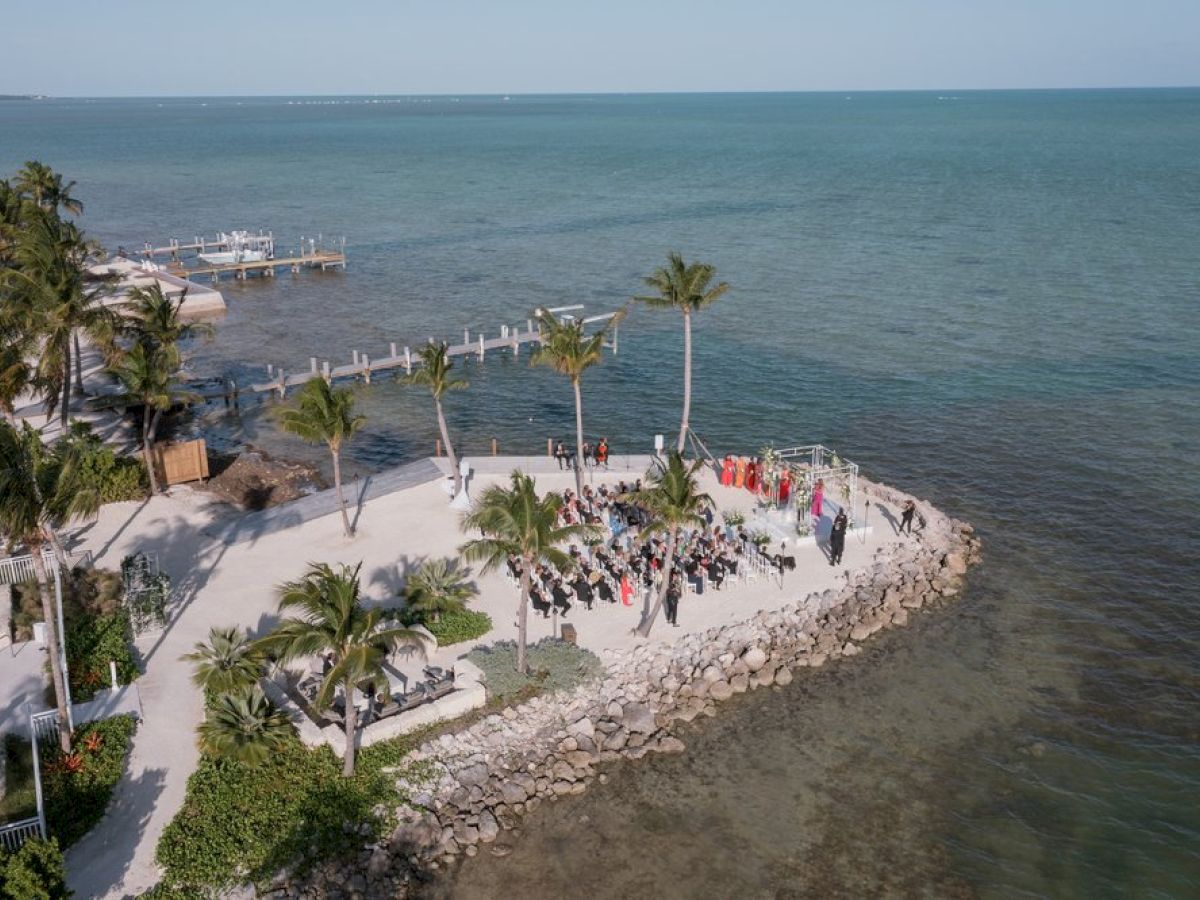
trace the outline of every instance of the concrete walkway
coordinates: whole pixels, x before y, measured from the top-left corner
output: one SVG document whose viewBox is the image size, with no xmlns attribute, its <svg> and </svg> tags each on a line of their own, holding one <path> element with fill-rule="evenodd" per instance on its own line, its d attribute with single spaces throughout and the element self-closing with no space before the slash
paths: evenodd
<svg viewBox="0 0 1200 900">
<path fill-rule="evenodd" d="M 393 603 L 409 571 L 426 558 L 454 556 L 463 540 L 459 512 L 449 508 L 438 469 L 445 461 L 425 461 L 374 477 L 357 515 L 359 529 L 353 540 L 343 537 L 340 518 L 325 499 L 297 501 L 308 511 L 259 517 L 252 528 L 209 495 L 180 487 L 144 503 L 112 504 L 80 538 L 81 547 L 92 551 L 97 565 L 115 569 L 124 555 L 139 550 L 158 555 L 162 570 L 173 578 L 173 598 L 166 629 L 138 640 L 146 670 L 139 683 L 144 719 L 135 736 L 128 767 L 104 819 L 67 855 L 68 884 L 78 897 L 126 897 L 153 887 L 160 875 L 153 859 L 158 838 L 183 803 L 187 779 L 198 762 L 194 731 L 202 716 L 202 698 L 190 681 L 190 667 L 179 659 L 216 626 L 240 625 L 258 635 L 274 625 L 278 585 L 301 575 L 309 562 L 362 564 L 363 591 L 368 602 Z M 797 559 L 797 570 L 780 579 L 763 577 L 751 584 L 683 599 L 677 630 L 658 622 L 650 640 L 670 640 L 680 634 L 738 620 L 840 582 L 845 571 L 830 567 L 820 547 L 788 547 Z M 575 608 L 570 614 L 581 644 L 595 651 L 632 646 L 643 641 L 633 633 L 640 608 L 601 604 L 591 611 Z M 573 487 L 574 477 L 548 458 L 486 458 L 470 461 L 476 474 L 470 489 L 474 495 L 520 465 L 536 471 L 539 490 Z M 481 642 L 512 638 L 519 595 L 498 572 L 475 577 L 480 594 L 471 606 L 491 615 L 495 628 Z M 701 483 L 722 509 L 751 509 L 754 500 L 745 491 L 721 487 L 707 470 Z M 846 567 L 867 564 L 879 544 L 894 539 L 888 534 L 848 541 Z M 644 456 L 587 477 L 591 483 L 629 481 L 641 475 Z M 530 640 L 550 635 L 552 621 L 531 617 Z M 439 649 L 432 662 L 451 662 L 470 646 Z"/>
</svg>

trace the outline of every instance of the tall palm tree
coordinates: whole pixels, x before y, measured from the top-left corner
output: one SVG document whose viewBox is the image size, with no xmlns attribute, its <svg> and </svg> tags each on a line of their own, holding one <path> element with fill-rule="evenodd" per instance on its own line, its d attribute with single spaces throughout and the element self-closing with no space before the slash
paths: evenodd
<svg viewBox="0 0 1200 900">
<path fill-rule="evenodd" d="M 414 574 L 407 579 L 403 593 L 405 611 L 411 613 L 420 621 L 439 622 L 441 614 L 461 611 L 469 599 L 478 593 L 477 588 L 466 578 L 465 574 L 452 559 L 436 559 L 423 562 Z"/>
<path fill-rule="evenodd" d="M 467 380 L 451 375 L 454 364 L 448 353 L 448 345 L 444 342 L 437 343 L 432 341 L 417 352 L 422 364 L 403 379 L 404 384 L 427 386 L 434 400 L 440 432 L 452 473 L 455 496 L 461 491 L 462 483 L 457 458 L 450 440 L 442 403 L 446 392 L 465 389 L 470 384 Z"/>
<path fill-rule="evenodd" d="M 27 161 L 16 177 L 14 185 L 15 189 L 28 198 L 37 206 L 47 212 L 56 214 L 60 208 L 74 215 L 80 215 L 83 211 L 83 204 L 69 194 L 76 184 L 73 180 L 64 184 L 62 176 L 54 171 L 48 166 L 36 161 Z"/>
<path fill-rule="evenodd" d="M 398 647 L 406 644 L 427 651 L 426 636 L 416 629 L 394 626 L 383 619 L 381 608 L 364 608 L 361 602 L 359 575 L 360 565 L 352 567 L 344 565 L 335 570 L 327 564 L 313 564 L 302 578 L 281 587 L 279 606 L 281 612 L 296 610 L 300 615 L 284 618 L 273 631 L 256 642 L 263 652 L 283 662 L 329 653 L 331 663 L 313 702 L 314 709 L 321 711 L 329 707 L 340 689 L 345 708 L 344 727 L 346 741 L 343 774 L 348 777 L 354 773 L 357 713 L 354 701 L 356 686 L 368 681 L 386 685 L 387 678 L 382 666 L 388 655 Z"/>
<path fill-rule="evenodd" d="M 348 517 L 341 479 L 340 454 L 343 446 L 366 422 L 365 416 L 354 414 L 354 397 L 351 389 L 334 389 L 322 377 L 314 376 L 303 385 L 294 403 L 281 413 L 281 424 L 284 429 L 311 444 L 326 443 L 331 454 L 336 496 L 339 504 L 345 535 L 352 538 L 354 532 Z"/>
<path fill-rule="evenodd" d="M 262 672 L 263 659 L 257 647 L 242 630 L 231 627 L 212 627 L 210 631 L 208 641 L 197 643 L 194 650 L 180 658 L 195 663 L 192 678 L 194 683 L 209 695 L 219 695 L 233 692 L 255 685 Z"/>
<path fill-rule="evenodd" d="M 643 283 L 658 293 L 634 298 L 652 308 L 677 309 L 682 313 L 684 324 L 684 390 L 683 409 L 677 451 L 682 454 L 689 425 L 691 397 L 691 359 L 692 355 L 691 318 L 694 313 L 710 305 L 727 292 L 729 286 L 726 282 L 712 283 L 716 275 L 716 269 L 707 263 L 696 262 L 687 265 L 678 252 L 668 253 L 668 266 L 657 268 Z"/>
<path fill-rule="evenodd" d="M 582 494 L 583 443 L 584 439 L 581 388 L 581 379 L 584 371 L 603 360 L 603 346 L 606 328 L 589 336 L 584 334 L 584 324 L 582 319 L 561 320 L 547 310 L 538 310 L 540 344 L 531 357 L 531 365 L 544 365 L 569 378 L 574 393 L 576 428 L 576 458 L 575 475 L 577 496 Z M 614 325 L 623 315 L 621 311 L 609 321 Z"/>
<path fill-rule="evenodd" d="M 135 343 L 133 347 L 119 356 L 118 361 L 109 368 L 122 387 L 121 392 L 96 399 L 95 405 L 112 406 L 142 406 L 141 438 L 143 455 L 149 478 L 152 495 L 160 490 L 153 457 L 153 447 L 162 416 L 174 406 L 195 401 L 198 396 L 185 388 L 178 379 L 179 357 L 177 352 L 170 348 L 162 347 L 157 348 L 141 343 Z"/>
<path fill-rule="evenodd" d="M 711 498 L 698 490 L 696 474 L 702 466 L 701 460 L 687 464 L 679 452 L 672 452 L 665 463 L 655 458 L 653 468 L 646 474 L 646 485 L 643 490 L 631 495 L 634 501 L 647 510 L 651 517 L 650 523 L 643 528 L 643 532 L 664 534 L 666 538 L 665 561 L 662 580 L 656 601 L 637 628 L 637 632 L 644 637 L 648 636 L 664 602 L 670 583 L 680 528 L 691 524 L 702 528 L 706 525 L 702 511 L 712 503 Z"/>
<path fill-rule="evenodd" d="M 15 407 L 17 399 L 35 385 L 35 370 L 29 363 L 27 353 L 28 343 L 19 335 L 6 336 L 4 328 L 0 328 L 0 410 L 9 424 L 15 424 Z"/>
<path fill-rule="evenodd" d="M 56 466 L 47 462 L 47 455 L 38 432 L 27 424 L 20 430 L 0 421 L 0 529 L 10 540 L 23 544 L 30 553 L 41 600 L 54 693 L 58 712 L 60 744 L 64 752 L 70 753 L 71 739 L 66 701 L 66 685 L 52 588 L 43 553 L 53 531 L 52 519 L 54 507 L 63 505 L 55 479 Z"/>
<path fill-rule="evenodd" d="M 535 565 L 546 562 L 561 569 L 570 566 L 571 558 L 561 546 L 575 539 L 585 539 L 600 533 L 595 525 L 558 525 L 558 515 L 562 502 L 561 494 L 550 493 L 538 498 L 534 478 L 515 470 L 510 477 L 510 486 L 492 485 L 482 493 L 471 512 L 463 517 L 463 531 L 479 530 L 484 536 L 467 542 L 459 549 L 465 560 L 482 563 L 482 572 L 488 572 L 505 564 L 510 554 L 522 560 L 521 586 L 518 610 L 517 672 L 527 674 L 527 619 L 531 573 Z"/>
<path fill-rule="evenodd" d="M 295 729 L 288 715 L 273 705 L 258 685 L 242 687 L 220 694 L 208 709 L 204 721 L 197 727 L 200 750 L 212 755 L 234 760 L 250 766 L 260 765 L 268 759 L 271 753 L 283 750 L 292 739 Z"/>
<path fill-rule="evenodd" d="M 72 366 L 72 342 L 75 346 L 75 358 L 79 357 L 78 335 L 82 333 L 108 351 L 120 326 L 120 315 L 102 302 L 112 287 L 107 282 L 89 283 L 84 269 L 95 253 L 95 247 L 85 240 L 73 224 L 61 221 L 55 214 L 36 208 L 27 208 L 11 252 L 11 265 L 3 273 L 2 287 L 6 287 L 11 305 L 10 319 L 19 317 L 27 333 L 35 333 L 42 339 L 38 373 L 48 386 L 47 413 L 51 415 L 58 407 L 64 428 L 69 418 Z M 77 363 L 75 373 L 77 383 L 81 383 L 81 363 Z"/>
<path fill-rule="evenodd" d="M 207 323 L 185 321 L 181 319 L 180 312 L 187 295 L 186 287 L 175 300 L 164 295 L 159 283 L 146 287 L 135 287 L 128 292 L 125 306 L 126 316 L 126 330 L 131 333 L 135 341 L 153 347 L 168 347 L 178 350 L 183 341 L 198 337 L 210 337 L 213 333 L 213 327 Z"/>
<path fill-rule="evenodd" d="M 47 536 L 60 566 L 65 571 L 71 568 L 58 532 L 75 521 L 95 519 L 102 504 L 101 485 L 91 474 L 99 468 L 99 459 L 109 452 L 99 437 L 94 434 L 87 423 L 74 423 L 69 433 L 60 437 L 50 448 L 34 448 L 34 452 L 41 455 L 40 470 L 43 474 L 43 494 L 46 500 Z"/>
</svg>

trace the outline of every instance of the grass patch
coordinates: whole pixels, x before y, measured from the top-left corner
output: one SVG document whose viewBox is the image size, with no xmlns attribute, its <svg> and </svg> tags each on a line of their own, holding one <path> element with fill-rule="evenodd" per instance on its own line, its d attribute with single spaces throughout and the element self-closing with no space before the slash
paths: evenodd
<svg viewBox="0 0 1200 900">
<path fill-rule="evenodd" d="M 54 742 L 41 742 L 43 793 L 48 829 L 64 849 L 76 842 L 94 826 L 104 814 L 114 788 L 124 770 L 129 744 L 137 723 L 129 716 L 117 716 L 106 720 L 84 724 L 75 730 L 74 753 L 65 758 Z"/>
<path fill-rule="evenodd" d="M 464 609 L 463 610 L 444 612 L 438 622 L 427 622 L 423 623 L 438 641 L 438 645 L 444 647 L 476 639 L 490 631 L 493 626 L 491 617 L 485 613 Z"/>
<path fill-rule="evenodd" d="M 483 670 L 488 696 L 500 701 L 517 702 L 515 698 L 527 698 L 531 693 L 551 692 L 572 688 L 603 672 L 603 665 L 598 657 L 589 651 L 566 642 L 552 638 L 547 638 L 527 646 L 529 674 L 524 676 L 516 671 L 516 643 L 508 641 L 474 649 L 465 657 Z"/>
<path fill-rule="evenodd" d="M 297 738 L 258 768 L 205 755 L 189 780 L 184 805 L 160 838 L 156 856 L 165 873 L 157 896 L 191 895 L 222 890 L 247 882 L 264 883 L 289 866 L 301 873 L 316 864 L 359 849 L 364 843 L 386 836 L 393 824 L 395 808 L 407 800 L 396 788 L 396 769 L 403 765 L 405 757 L 429 735 L 427 729 L 364 748 L 357 757 L 357 772 L 350 780 L 341 776 L 341 761 L 328 747 L 307 748 Z"/>
<path fill-rule="evenodd" d="M 6 792 L 0 799 L 0 823 L 9 823 L 33 817 L 37 814 L 36 797 L 31 744 L 14 734 L 5 734 L 3 749 L 6 767 Z"/>
</svg>

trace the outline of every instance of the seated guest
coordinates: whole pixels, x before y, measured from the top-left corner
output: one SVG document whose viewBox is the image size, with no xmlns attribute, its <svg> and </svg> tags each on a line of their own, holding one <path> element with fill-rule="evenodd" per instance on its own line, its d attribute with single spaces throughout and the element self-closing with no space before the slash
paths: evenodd
<svg viewBox="0 0 1200 900">
<path fill-rule="evenodd" d="M 573 589 L 577 600 L 585 606 L 588 610 L 592 609 L 593 600 L 592 589 L 587 577 L 585 573 L 581 570 L 576 576 L 571 585 Z"/>
<path fill-rule="evenodd" d="M 568 602 L 568 595 L 561 578 L 555 578 L 551 588 L 551 594 L 553 601 L 553 605 L 561 610 L 562 616 L 566 617 L 572 605 Z"/>
<path fill-rule="evenodd" d="M 598 595 L 602 601 L 612 604 L 616 601 L 612 587 L 609 581 L 601 577 L 595 584 Z"/>
<path fill-rule="evenodd" d="M 551 606 L 544 598 L 538 587 L 531 585 L 530 590 L 530 597 L 531 603 L 535 612 L 540 612 L 544 618 L 549 618 Z"/>
<path fill-rule="evenodd" d="M 708 578 L 713 584 L 715 590 L 720 590 L 725 576 L 725 571 L 718 558 L 713 558 L 709 560 L 707 570 Z"/>
</svg>

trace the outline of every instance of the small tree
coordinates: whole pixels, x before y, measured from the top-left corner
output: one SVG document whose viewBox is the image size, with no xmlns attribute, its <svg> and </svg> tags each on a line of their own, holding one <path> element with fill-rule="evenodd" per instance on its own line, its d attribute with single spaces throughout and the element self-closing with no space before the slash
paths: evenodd
<svg viewBox="0 0 1200 900">
<path fill-rule="evenodd" d="M 411 613 L 419 621 L 439 622 L 442 614 L 461 611 L 469 599 L 478 593 L 476 587 L 466 578 L 465 574 L 453 560 L 445 559 L 424 561 L 414 574 L 408 578 L 404 588 L 403 597 L 406 611 Z"/>
<path fill-rule="evenodd" d="M 446 392 L 467 389 L 469 381 L 452 375 L 454 364 L 448 353 L 448 346 L 445 342 L 437 343 L 432 342 L 419 349 L 418 356 L 422 364 L 403 379 L 404 384 L 425 386 L 429 389 L 434 401 L 440 433 L 451 469 L 455 495 L 462 490 L 462 482 L 457 459 L 449 434 L 442 403 Z"/>
<path fill-rule="evenodd" d="M 342 486 L 340 456 L 343 445 L 367 422 L 364 416 L 354 414 L 354 395 L 349 389 L 333 389 L 323 378 L 315 377 L 305 382 L 294 403 L 283 411 L 281 418 L 282 428 L 311 444 L 325 443 L 331 454 L 336 496 L 339 504 L 345 535 L 350 538 L 354 534 L 348 515 Z"/>
<path fill-rule="evenodd" d="M 472 511 L 462 518 L 463 531 L 480 531 L 484 537 L 468 541 L 459 549 L 465 559 L 482 563 L 482 571 L 487 572 L 505 564 L 511 554 L 522 560 L 518 611 L 517 672 L 527 674 L 527 621 L 531 572 L 537 563 L 548 563 L 563 569 L 571 564 L 570 557 L 560 546 L 575 539 L 582 540 L 600 533 L 598 526 L 581 524 L 558 526 L 558 513 L 562 503 L 562 495 L 550 494 L 538 499 L 534 478 L 515 470 L 510 476 L 510 486 L 492 485 L 483 492 Z"/>
<path fill-rule="evenodd" d="M 6 854 L 0 849 L 0 896 L 6 900 L 66 900 L 72 895 L 66 885 L 64 860 L 55 837 L 48 840 L 27 840 L 14 853 Z"/>
<path fill-rule="evenodd" d="M 284 662 L 299 658 L 329 654 L 332 664 L 324 676 L 313 703 L 314 709 L 321 711 L 329 707 L 340 689 L 345 706 L 344 729 L 346 744 L 343 773 L 347 778 L 354 773 L 357 717 L 354 699 L 356 687 L 367 681 L 387 684 L 387 678 L 382 666 L 389 653 L 403 645 L 414 646 L 425 652 L 427 638 L 422 632 L 409 628 L 394 626 L 384 621 L 380 608 L 367 609 L 361 604 L 359 574 L 360 566 L 341 566 L 336 570 L 326 564 L 313 564 L 301 579 L 285 584 L 281 589 L 279 607 L 281 612 L 296 610 L 300 616 L 284 618 L 274 630 L 256 642 L 263 652 Z"/>
<path fill-rule="evenodd" d="M 258 685 L 244 686 L 219 694 L 208 707 L 205 720 L 197 727 L 199 747 L 204 752 L 253 766 L 260 765 L 268 759 L 271 753 L 284 749 L 296 731 L 287 714 L 273 705 Z"/>
<path fill-rule="evenodd" d="M 214 627 L 210 629 L 208 641 L 195 644 L 194 650 L 180 658 L 194 664 L 192 681 L 208 695 L 213 696 L 234 692 L 255 685 L 262 672 L 262 657 L 256 646 L 242 630 L 231 627 L 222 628 Z"/>
<path fill-rule="evenodd" d="M 683 454 L 689 424 L 691 393 L 692 350 L 691 325 L 692 314 L 710 305 L 727 292 L 729 285 L 724 282 L 712 284 L 717 272 L 713 266 L 698 261 L 687 265 L 679 253 L 673 252 L 668 255 L 668 266 L 659 268 L 644 280 L 645 284 L 658 293 L 634 298 L 652 308 L 677 309 L 682 313 L 684 325 L 684 392 L 681 424 L 676 451 Z"/>
<path fill-rule="evenodd" d="M 670 584 L 679 529 L 687 525 L 705 526 L 703 510 L 712 504 L 711 498 L 698 490 L 696 474 L 703 465 L 699 460 L 687 465 L 679 452 L 672 452 L 665 463 L 655 458 L 653 468 L 646 474 L 646 488 L 632 495 L 633 500 L 649 512 L 652 521 L 642 529 L 646 533 L 658 533 L 666 536 L 665 558 L 662 573 L 662 582 L 655 602 L 636 630 L 643 637 L 648 636 L 663 604 Z"/>
<path fill-rule="evenodd" d="M 576 429 L 576 460 L 575 475 L 577 495 L 582 495 L 582 473 L 584 436 L 581 388 L 581 376 L 590 367 L 602 361 L 605 329 L 589 336 L 584 334 L 584 324 L 580 318 L 563 322 L 546 310 L 539 310 L 540 345 L 531 355 L 531 365 L 544 365 L 569 378 L 574 394 Z M 611 320 L 615 324 L 622 316 L 622 312 Z"/>
</svg>

